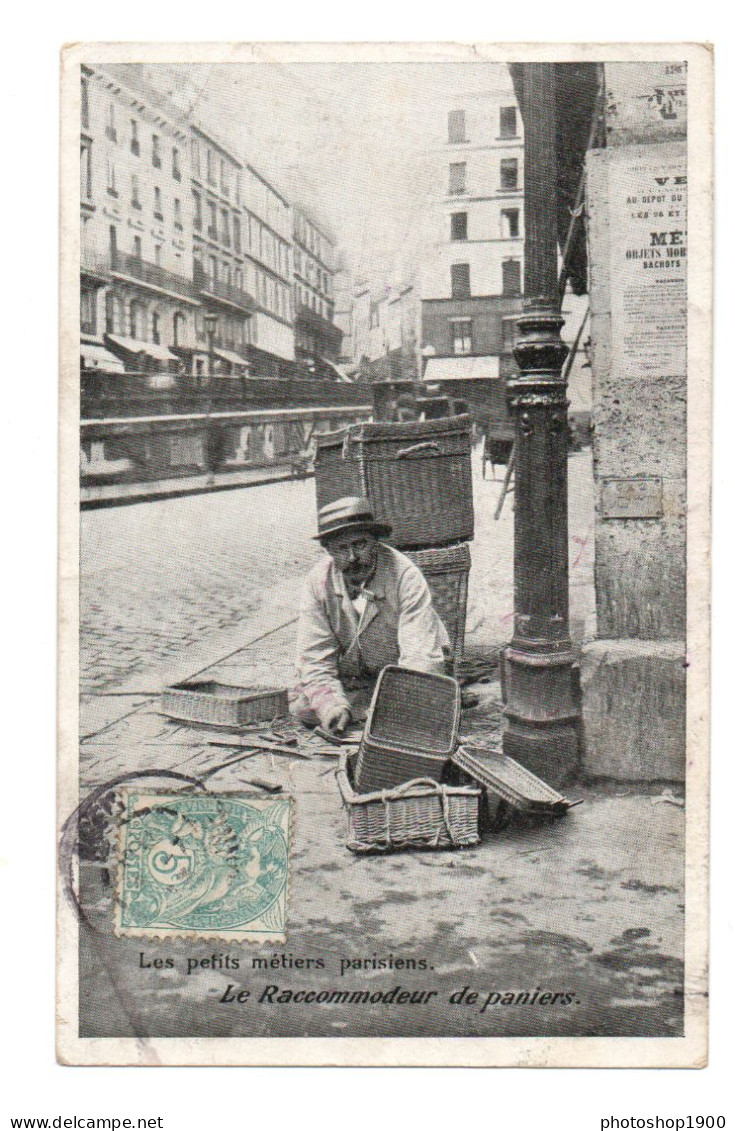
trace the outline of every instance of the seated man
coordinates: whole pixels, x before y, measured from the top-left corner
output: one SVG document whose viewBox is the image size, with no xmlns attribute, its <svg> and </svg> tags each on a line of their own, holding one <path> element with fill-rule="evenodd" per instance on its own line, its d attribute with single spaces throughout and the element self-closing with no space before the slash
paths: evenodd
<svg viewBox="0 0 735 1131">
<path fill-rule="evenodd" d="M 297 645 L 297 665 L 300 684 L 289 694 L 291 714 L 308 726 L 322 725 L 337 734 L 342 733 L 353 717 L 354 698 L 349 690 L 370 688 L 385 665 L 393 664 L 444 675 L 444 650 L 449 644 L 447 633 L 432 605 L 430 592 L 422 573 L 407 557 L 378 540 L 390 535 L 390 527 L 376 522 L 368 499 L 346 496 L 319 510 L 317 538 L 329 555 L 312 569 L 306 580 L 300 611 Z"/>
</svg>

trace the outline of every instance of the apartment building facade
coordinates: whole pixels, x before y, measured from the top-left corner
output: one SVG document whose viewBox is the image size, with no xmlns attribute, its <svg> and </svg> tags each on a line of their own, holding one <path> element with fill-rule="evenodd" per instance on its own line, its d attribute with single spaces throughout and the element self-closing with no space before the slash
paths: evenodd
<svg viewBox="0 0 735 1131">
<path fill-rule="evenodd" d="M 199 123 L 184 122 L 173 105 L 121 66 L 82 67 L 80 159 L 81 274 L 81 364 L 84 369 L 142 372 L 184 372 L 203 379 L 212 369 L 216 375 L 276 378 L 308 374 L 307 361 L 315 357 L 338 359 L 342 334 L 334 324 L 334 241 L 301 211 L 297 222 L 291 205 L 268 178 Z M 295 277 L 294 234 L 299 236 L 298 273 Z"/>
<path fill-rule="evenodd" d="M 194 346 L 194 315 L 200 304 L 193 285 L 191 271 L 192 235 L 189 182 L 188 139 L 186 131 L 155 102 L 126 86 L 113 72 L 84 67 L 81 77 L 80 190 L 81 240 L 80 304 L 81 357 L 83 367 L 165 373 L 182 369 L 183 361 L 173 346 Z"/>
<path fill-rule="evenodd" d="M 523 206 L 523 125 L 510 78 L 499 73 L 494 90 L 465 96 L 464 105 L 450 107 L 443 122 L 443 138 L 437 139 L 435 188 L 426 219 L 421 286 L 422 316 L 422 351 L 425 357 L 459 357 L 486 358 L 484 365 L 467 366 L 467 372 L 484 372 L 488 377 L 505 376 L 514 369 L 512 350 L 515 322 L 521 306 L 524 227 Z"/>
<path fill-rule="evenodd" d="M 315 372 L 328 369 L 339 360 L 342 341 L 342 330 L 335 324 L 335 278 L 336 248 L 334 240 L 301 206 L 295 205 L 293 209 L 293 260 L 295 315 L 295 342 L 296 356 Z"/>
</svg>

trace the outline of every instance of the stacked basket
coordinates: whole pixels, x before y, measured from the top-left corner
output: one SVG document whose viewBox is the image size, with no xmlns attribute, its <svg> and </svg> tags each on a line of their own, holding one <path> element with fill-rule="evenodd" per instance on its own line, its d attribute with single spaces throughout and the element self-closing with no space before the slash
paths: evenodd
<svg viewBox="0 0 735 1131">
<path fill-rule="evenodd" d="M 471 562 L 468 543 L 474 536 L 471 458 L 471 418 L 467 415 L 420 422 L 370 422 L 318 437 L 315 464 L 317 508 L 346 495 L 364 495 L 370 500 L 377 519 L 392 526 L 391 544 L 408 554 L 425 575 L 436 609 L 449 634 L 455 668 L 463 654 L 467 601 L 468 576 Z"/>
</svg>

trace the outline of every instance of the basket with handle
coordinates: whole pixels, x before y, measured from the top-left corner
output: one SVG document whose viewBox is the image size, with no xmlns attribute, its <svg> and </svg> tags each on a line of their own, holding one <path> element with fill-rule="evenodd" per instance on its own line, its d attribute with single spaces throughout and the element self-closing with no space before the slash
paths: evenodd
<svg viewBox="0 0 735 1131">
<path fill-rule="evenodd" d="M 344 442 L 345 462 L 356 462 L 360 471 L 361 493 L 369 498 L 378 521 L 389 523 L 393 529 L 391 541 L 399 549 L 419 548 L 447 545 L 472 539 L 474 535 L 474 521 L 471 462 L 471 417 L 467 415 L 420 422 L 371 422 L 350 428 Z"/>
<path fill-rule="evenodd" d="M 477 844 L 479 840 L 478 823 L 480 790 L 476 785 L 460 786 L 445 785 L 428 778 L 417 778 L 390 789 L 361 794 L 353 789 L 354 754 L 343 753 L 336 776 L 343 803 L 348 813 L 348 849 L 355 853 L 385 853 L 410 849 L 442 849 L 459 848 Z"/>
</svg>

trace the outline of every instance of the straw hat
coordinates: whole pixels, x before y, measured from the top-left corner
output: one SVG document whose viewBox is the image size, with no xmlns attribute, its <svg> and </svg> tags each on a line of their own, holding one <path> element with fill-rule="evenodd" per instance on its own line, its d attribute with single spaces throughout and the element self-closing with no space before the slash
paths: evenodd
<svg viewBox="0 0 735 1131">
<path fill-rule="evenodd" d="M 378 522 L 368 499 L 363 497 L 343 497 L 324 506 L 318 511 L 318 532 L 314 539 L 321 542 L 346 531 L 367 530 L 377 538 L 386 537 L 392 532 L 390 525 Z"/>
</svg>

